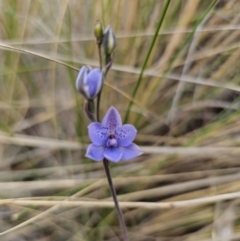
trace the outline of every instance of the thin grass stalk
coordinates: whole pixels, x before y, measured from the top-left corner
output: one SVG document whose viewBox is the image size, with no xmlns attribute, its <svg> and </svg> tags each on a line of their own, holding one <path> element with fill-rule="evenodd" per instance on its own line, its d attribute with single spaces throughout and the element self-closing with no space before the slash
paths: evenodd
<svg viewBox="0 0 240 241">
<path fill-rule="evenodd" d="M 138 89 L 142 80 L 143 75 L 144 71 L 145 70 L 149 59 L 156 41 L 158 36 L 159 31 L 162 25 L 164 19 L 166 15 L 167 10 L 171 1 L 172 0 L 167 0 L 167 2 L 166 2 L 158 24 L 149 49 L 143 65 L 136 84 L 132 94 L 132 98 L 134 98 L 136 95 Z M 126 123 L 129 117 L 131 106 L 132 108 L 133 103 L 134 102 L 130 101 L 128 107 L 127 106 L 127 111 L 124 120 L 125 124 Z"/>
<path fill-rule="evenodd" d="M 170 61 L 168 66 L 166 70 L 164 72 L 161 78 L 165 78 L 171 69 L 176 60 L 179 56 L 183 50 L 187 45 L 194 35 L 199 26 L 204 20 L 205 18 L 216 4 L 219 1 L 217 0 L 213 0 L 210 4 L 206 10 L 200 18 L 193 27 L 193 28 L 192 32 L 189 33 L 185 40 L 180 46 L 176 53 Z M 158 82 L 155 88 L 156 90 L 159 84 Z M 150 104 L 152 104 L 151 101 Z"/>
</svg>

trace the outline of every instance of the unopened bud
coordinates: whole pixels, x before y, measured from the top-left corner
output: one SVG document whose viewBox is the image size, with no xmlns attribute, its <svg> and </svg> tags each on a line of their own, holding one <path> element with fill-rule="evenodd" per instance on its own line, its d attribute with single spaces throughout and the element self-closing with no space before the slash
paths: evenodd
<svg viewBox="0 0 240 241">
<path fill-rule="evenodd" d="M 98 68 L 92 69 L 88 67 L 84 66 L 80 69 L 78 76 L 77 75 L 76 86 L 77 90 L 88 100 L 93 100 L 100 92 L 102 87 L 103 81 L 103 76 L 102 71 Z"/>
<path fill-rule="evenodd" d="M 101 21 L 99 20 L 97 20 L 97 21 L 94 28 L 94 34 L 97 40 L 97 43 L 100 44 L 102 43 L 102 40 L 104 35 L 103 30 L 103 26 Z"/>
<path fill-rule="evenodd" d="M 104 33 L 103 44 L 104 52 L 106 56 L 111 54 L 115 48 L 116 46 L 116 38 L 114 33 L 111 27 L 109 26 L 105 29 Z"/>
</svg>

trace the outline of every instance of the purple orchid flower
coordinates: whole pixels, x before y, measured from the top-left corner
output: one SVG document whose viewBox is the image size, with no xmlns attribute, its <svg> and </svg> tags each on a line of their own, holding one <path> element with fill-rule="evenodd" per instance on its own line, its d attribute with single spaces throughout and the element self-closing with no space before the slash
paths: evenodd
<svg viewBox="0 0 240 241">
<path fill-rule="evenodd" d="M 136 144 L 132 143 L 136 136 L 137 131 L 133 125 L 128 124 L 122 125 L 122 121 L 119 113 L 114 107 L 110 107 L 103 119 L 102 123 L 96 122 L 91 123 L 88 127 L 88 133 L 90 138 L 92 142 L 87 149 L 86 156 L 96 161 L 101 161 L 105 158 L 112 162 L 118 162 L 121 160 L 128 160 L 138 156 L 142 154 L 141 150 Z"/>
</svg>

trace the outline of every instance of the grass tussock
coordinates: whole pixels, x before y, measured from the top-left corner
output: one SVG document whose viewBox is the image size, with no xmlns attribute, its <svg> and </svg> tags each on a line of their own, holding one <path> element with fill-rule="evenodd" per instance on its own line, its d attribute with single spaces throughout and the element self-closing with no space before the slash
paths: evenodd
<svg viewBox="0 0 240 241">
<path fill-rule="evenodd" d="M 114 63 L 108 75 L 102 95 L 101 117 L 112 104 L 118 109 L 125 121 L 135 125 L 138 130 L 136 141 L 146 153 L 132 161 L 111 165 L 115 185 L 123 210 L 131 241 L 175 241 L 240 240 L 239 212 L 240 164 L 239 157 L 240 131 L 240 87 L 240 43 L 239 0 L 202 0 L 171 0 L 163 19 L 164 1 L 149 0 L 121 1 L 72 0 L 64 1 L 22 0 L 18 1 L 2 0 L 0 11 L 0 57 L 0 112 L 0 241 L 34 240 L 43 241 L 91 241 L 99 240 L 118 241 L 120 232 L 116 214 L 111 204 L 111 196 L 105 177 L 103 166 L 84 157 L 86 145 L 89 141 L 87 134 L 88 119 L 84 115 L 82 98 L 74 88 L 78 69 L 83 65 L 98 66 L 98 54 L 93 33 L 93 27 L 96 20 L 101 19 L 105 26 L 109 23 L 117 35 L 117 46 L 114 56 Z"/>
</svg>

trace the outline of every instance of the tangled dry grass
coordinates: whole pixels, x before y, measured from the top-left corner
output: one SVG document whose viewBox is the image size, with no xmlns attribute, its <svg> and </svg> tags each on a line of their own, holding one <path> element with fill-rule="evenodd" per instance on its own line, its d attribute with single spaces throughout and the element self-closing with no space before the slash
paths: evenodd
<svg viewBox="0 0 240 241">
<path fill-rule="evenodd" d="M 105 112 L 113 104 L 125 116 L 131 100 L 133 105 L 126 121 L 136 126 L 138 130 L 137 142 L 144 151 L 144 155 L 129 162 L 122 162 L 111 167 L 118 195 L 121 202 L 131 241 L 221 241 L 240 240 L 239 204 L 240 172 L 239 148 L 240 138 L 239 86 L 240 78 L 240 33 L 240 0 L 172 0 L 152 51 L 142 78 L 138 78 L 150 47 L 165 1 L 161 0 L 134 0 L 130 1 L 62 0 L 47 1 L 39 0 L 2 0 L 0 4 L 1 39 L 0 44 L 1 63 L 0 102 L 1 115 L 0 124 L 0 241 L 71 241 L 120 240 L 119 227 L 102 165 L 84 158 L 85 149 L 88 142 L 87 129 L 88 121 L 82 110 L 83 100 L 74 89 L 77 70 L 84 64 L 98 66 L 98 57 L 92 29 L 96 20 L 101 18 L 105 25 L 110 24 L 115 31 L 118 42 L 114 58 L 114 63 L 106 81 L 102 97 L 101 112 Z M 137 82 L 139 86 L 135 95 L 132 94 Z"/>
</svg>

